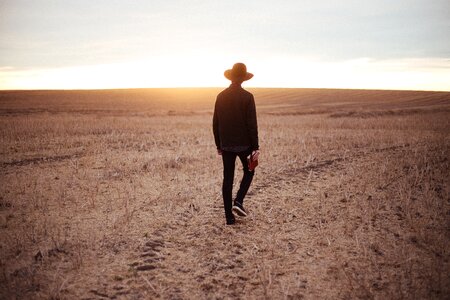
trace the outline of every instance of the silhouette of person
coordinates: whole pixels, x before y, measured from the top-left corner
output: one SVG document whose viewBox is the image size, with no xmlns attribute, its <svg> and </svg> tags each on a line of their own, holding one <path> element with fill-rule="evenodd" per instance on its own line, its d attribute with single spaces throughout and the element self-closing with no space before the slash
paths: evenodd
<svg viewBox="0 0 450 300">
<path fill-rule="evenodd" d="M 254 174 L 254 170 L 250 171 L 248 167 L 247 157 L 251 154 L 257 159 L 259 155 L 258 132 L 256 111 L 254 97 L 251 93 L 243 89 L 241 85 L 243 82 L 252 78 L 253 74 L 247 72 L 246 64 L 240 63 L 235 63 L 233 68 L 225 71 L 223 76 L 232 81 L 230 86 L 218 94 L 215 104 L 213 119 L 213 131 L 218 154 L 222 156 L 223 164 L 223 181 L 222 190 L 226 221 L 227 226 L 235 223 L 235 218 L 233 212 L 239 216 L 247 217 L 247 213 L 243 206 L 243 202 L 252 181 Z M 242 164 L 244 173 L 240 185 L 240 186 L 233 204 L 232 197 L 232 191 L 236 157 L 239 157 Z"/>
</svg>

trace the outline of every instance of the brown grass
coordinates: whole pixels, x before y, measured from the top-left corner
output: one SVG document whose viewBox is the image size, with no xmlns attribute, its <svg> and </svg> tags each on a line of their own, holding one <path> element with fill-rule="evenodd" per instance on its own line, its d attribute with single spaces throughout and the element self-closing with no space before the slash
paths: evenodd
<svg viewBox="0 0 450 300">
<path fill-rule="evenodd" d="M 0 299 L 91 299 L 121 298 L 210 299 L 235 298 L 251 299 L 348 298 L 381 299 L 426 298 L 445 299 L 450 293 L 450 199 L 449 195 L 450 93 L 422 92 L 299 89 L 253 89 L 256 98 L 260 129 L 261 159 L 246 205 L 251 214 L 233 227 L 225 227 L 221 196 L 221 160 L 215 153 L 211 125 L 211 115 L 215 96 L 220 89 L 140 89 L 105 91 L 21 91 L 0 93 L 0 278 Z M 242 174 L 237 171 L 236 182 Z"/>
</svg>

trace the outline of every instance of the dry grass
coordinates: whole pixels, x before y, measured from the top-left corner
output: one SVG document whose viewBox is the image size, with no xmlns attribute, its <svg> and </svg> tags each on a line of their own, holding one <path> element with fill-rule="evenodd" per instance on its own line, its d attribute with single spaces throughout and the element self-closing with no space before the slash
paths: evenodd
<svg viewBox="0 0 450 300">
<path fill-rule="evenodd" d="M 225 227 L 221 196 L 221 160 L 215 153 L 211 125 L 211 113 L 217 89 L 162 89 L 154 90 L 0 92 L 0 267 L 0 298 L 90 299 L 123 298 L 207 299 L 240 298 L 248 299 L 353 298 L 401 299 L 418 298 L 445 299 L 450 293 L 450 222 L 449 171 L 450 93 L 297 89 L 254 89 L 258 109 L 262 157 L 246 205 L 251 214 L 233 227 Z"/>
</svg>

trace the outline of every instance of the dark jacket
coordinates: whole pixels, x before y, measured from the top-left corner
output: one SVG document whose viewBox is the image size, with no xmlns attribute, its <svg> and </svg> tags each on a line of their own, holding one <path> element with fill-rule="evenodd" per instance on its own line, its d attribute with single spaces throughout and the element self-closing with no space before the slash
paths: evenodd
<svg viewBox="0 0 450 300">
<path fill-rule="evenodd" d="M 253 95 L 249 92 L 245 90 L 238 84 L 233 83 L 229 87 L 218 94 L 215 105 L 213 120 L 213 130 L 217 149 L 248 146 L 253 150 L 259 150 L 258 137 L 257 120 L 255 104 Z"/>
</svg>

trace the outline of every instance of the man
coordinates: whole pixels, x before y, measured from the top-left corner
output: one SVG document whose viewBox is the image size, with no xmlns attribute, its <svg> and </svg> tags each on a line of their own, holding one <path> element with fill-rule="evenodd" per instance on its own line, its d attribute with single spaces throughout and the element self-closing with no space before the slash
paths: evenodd
<svg viewBox="0 0 450 300">
<path fill-rule="evenodd" d="M 243 82 L 252 78 L 253 74 L 247 72 L 246 66 L 242 63 L 235 63 L 233 68 L 224 72 L 225 77 L 232 81 L 231 85 L 217 96 L 214 112 L 213 121 L 213 130 L 218 153 L 222 156 L 223 164 L 223 184 L 222 189 L 226 221 L 227 226 L 235 223 L 235 218 L 233 212 L 240 216 L 246 216 L 247 213 L 243 205 L 244 198 L 252 181 L 254 174 L 254 170 L 250 171 L 248 167 L 247 157 L 251 154 L 257 159 L 259 153 L 257 119 L 254 98 L 252 94 L 241 87 Z M 244 172 L 240 186 L 233 204 L 232 197 L 232 191 L 236 157 L 238 157 L 242 163 Z"/>
</svg>

